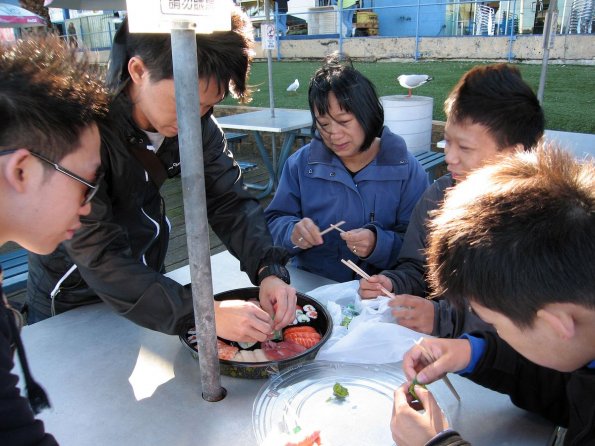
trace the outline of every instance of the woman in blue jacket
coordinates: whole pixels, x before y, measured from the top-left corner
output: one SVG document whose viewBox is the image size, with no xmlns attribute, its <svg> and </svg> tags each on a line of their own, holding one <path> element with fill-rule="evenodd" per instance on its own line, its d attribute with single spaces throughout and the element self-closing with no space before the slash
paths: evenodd
<svg viewBox="0 0 595 446">
<path fill-rule="evenodd" d="M 341 259 L 354 261 L 370 275 L 395 264 L 413 208 L 428 185 L 427 175 L 419 163 L 407 150 L 404 140 L 383 126 L 384 116 L 383 109 L 372 83 L 348 63 L 342 63 L 333 56 L 315 74 L 310 83 L 308 97 L 313 120 L 313 140 L 290 157 L 284 167 L 276 194 L 264 213 L 275 243 L 289 250 L 294 266 L 339 281 L 347 281 L 356 278 L 353 272 L 341 263 Z M 332 231 L 321 237 L 320 231 L 341 220 L 346 222 L 341 228 L 346 232 Z"/>
</svg>

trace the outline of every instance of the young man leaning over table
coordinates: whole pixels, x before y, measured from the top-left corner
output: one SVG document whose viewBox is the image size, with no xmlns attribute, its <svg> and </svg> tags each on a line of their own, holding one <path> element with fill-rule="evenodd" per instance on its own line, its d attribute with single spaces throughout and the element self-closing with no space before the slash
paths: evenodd
<svg viewBox="0 0 595 446">
<path fill-rule="evenodd" d="M 428 300 L 424 297 L 429 293 L 426 281 L 426 269 L 427 226 L 430 212 L 439 207 L 447 190 L 456 184 L 462 182 L 472 170 L 490 162 L 499 155 L 512 155 L 516 152 L 530 150 L 540 139 L 544 130 L 544 115 L 538 100 L 529 86 L 524 82 L 518 69 L 505 63 L 475 67 L 463 75 L 445 102 L 445 111 L 447 118 L 445 129 L 446 146 L 445 151 L 449 173 L 438 179 L 424 194 L 414 210 L 407 230 L 395 269 L 384 271 L 368 280 L 361 279 L 359 293 L 363 299 L 374 298 L 381 294 L 381 285 L 398 296 L 388 304 L 393 308 L 393 314 L 398 324 L 417 331 L 441 337 L 456 337 L 471 328 L 487 326 L 480 319 L 462 308 L 458 309 L 445 299 Z"/>
<path fill-rule="evenodd" d="M 115 95 L 109 110 L 110 128 L 114 135 L 103 134 L 102 166 L 106 173 L 102 185 L 104 192 L 95 197 L 92 211 L 77 234 L 50 256 L 31 255 L 29 259 L 28 299 L 30 323 L 83 305 L 103 301 L 119 314 L 144 327 L 170 334 L 178 334 L 185 330 L 194 313 L 191 290 L 164 275 L 164 263 L 169 241 L 169 223 L 159 189 L 164 180 L 179 175 L 181 171 L 171 44 L 170 35 L 130 33 L 125 19 L 115 36 L 110 58 L 107 80 Z M 259 203 L 243 186 L 241 171 L 228 149 L 223 132 L 212 115 L 213 107 L 229 94 L 244 102 L 250 101 L 250 90 L 247 80 L 252 57 L 252 27 L 246 15 L 236 8 L 230 18 L 232 30 L 196 35 L 207 215 L 210 225 L 249 276 L 252 283 L 259 286 L 260 305 L 242 300 L 232 300 L 214 303 L 217 335 L 230 340 L 247 342 L 264 341 L 273 333 L 292 322 L 295 317 L 296 291 L 289 284 L 289 275 L 285 267 L 287 252 L 273 244 Z"/>
<path fill-rule="evenodd" d="M 58 37 L 46 40 L 19 40 L 12 47 L 5 43 L 0 48 L 0 206 L 0 244 L 10 241 L 16 242 L 28 250 L 42 255 L 51 253 L 62 240 L 72 238 L 75 231 L 81 226 L 80 219 L 90 213 L 91 207 L 90 200 L 98 190 L 101 164 L 99 131 L 96 123 L 107 111 L 108 95 L 101 82 L 90 73 L 87 56 L 66 45 Z M 19 334 L 22 323 L 22 315 L 10 307 L 3 293 L 0 266 L 0 293 L 2 300 L 0 307 L 0 445 L 56 445 L 54 437 L 46 433 L 42 422 L 34 418 L 33 414 L 50 405 L 45 392 L 31 376 Z M 24 378 L 28 398 L 23 398 L 17 385 L 19 377 L 11 373 L 15 350 L 18 355 Z"/>
<path fill-rule="evenodd" d="M 428 255 L 429 281 L 435 293 L 444 296 L 459 308 L 470 306 L 477 315 L 494 326 L 498 333 L 478 331 L 463 335 L 460 339 L 428 339 L 405 354 L 403 368 L 408 380 L 425 384 L 433 382 L 449 372 L 456 372 L 485 387 L 509 395 L 515 405 L 538 414 L 567 429 L 563 445 L 595 445 L 595 246 L 595 162 L 576 160 L 571 154 L 557 149 L 540 147 L 534 152 L 520 153 L 473 173 L 462 183 L 448 192 L 443 207 L 432 220 Z M 396 390 L 391 428 L 395 442 L 400 446 L 416 445 L 437 446 L 468 445 L 456 431 L 450 430 L 431 393 L 421 386 L 415 386 L 414 390 L 425 412 L 417 412 L 406 384 Z"/>
</svg>

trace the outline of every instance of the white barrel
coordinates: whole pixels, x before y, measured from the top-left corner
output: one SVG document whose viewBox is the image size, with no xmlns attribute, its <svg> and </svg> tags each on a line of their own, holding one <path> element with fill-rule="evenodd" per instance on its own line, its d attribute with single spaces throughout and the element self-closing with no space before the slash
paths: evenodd
<svg viewBox="0 0 595 446">
<path fill-rule="evenodd" d="M 408 149 L 411 153 L 416 154 L 420 152 L 429 151 L 431 147 L 432 127 L 433 97 L 418 96 L 395 95 L 379 97 L 384 108 L 384 124 L 393 132 L 404 138 Z"/>
</svg>

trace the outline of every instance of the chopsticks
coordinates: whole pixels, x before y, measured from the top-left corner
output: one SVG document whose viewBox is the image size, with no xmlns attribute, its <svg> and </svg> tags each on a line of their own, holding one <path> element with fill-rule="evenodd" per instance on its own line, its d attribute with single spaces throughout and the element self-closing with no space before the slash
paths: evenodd
<svg viewBox="0 0 595 446">
<path fill-rule="evenodd" d="M 330 224 L 328 228 L 320 232 L 320 236 L 322 236 L 333 230 L 336 230 L 340 232 L 345 232 L 345 231 L 338 227 L 346 223 L 345 221 L 341 221 L 334 224 Z M 292 247 L 294 248 L 292 249 L 299 248 L 299 247 L 300 246 L 296 245 Z M 302 239 L 298 240 L 301 241 L 301 240 Z"/>
<path fill-rule="evenodd" d="M 415 343 L 422 351 L 422 352 L 431 362 L 435 362 L 435 359 L 431 352 L 422 345 L 423 338 L 417 339 Z M 449 378 L 445 375 L 442 379 L 445 384 L 457 400 L 457 402 L 461 400 L 460 396 L 454 387 Z"/>
<path fill-rule="evenodd" d="M 367 280 L 370 280 L 370 276 L 363 270 L 352 261 L 350 260 L 347 261 L 341 258 L 341 262 L 351 269 L 356 273 L 362 277 Z M 395 295 L 393 293 L 389 291 L 385 288 L 381 286 L 381 290 L 384 294 L 390 298 L 395 298 Z"/>
<path fill-rule="evenodd" d="M 329 231 L 331 229 L 335 229 L 341 233 L 343 233 L 347 232 L 342 229 L 338 227 L 344 223 L 346 222 L 342 221 L 341 222 L 334 224 L 330 224 L 330 228 L 324 231 L 322 232 L 326 233 L 325 231 Z"/>
<path fill-rule="evenodd" d="M 341 262 L 351 269 L 366 280 L 370 280 L 370 276 L 363 270 L 352 261 L 348 260 L 341 259 Z M 454 387 L 449 378 L 445 375 L 442 379 L 445 384 L 458 401 L 461 400 L 460 396 Z M 429 350 L 428 350 L 420 343 L 423 341 L 423 337 L 414 342 L 418 346 L 419 346 L 423 353 L 431 362 L 435 362 L 435 359 Z M 383 287 L 381 287 L 381 291 L 386 295 L 391 298 L 395 298 L 394 294 Z"/>
<path fill-rule="evenodd" d="M 351 269 L 366 280 L 370 280 L 370 276 L 363 270 L 352 261 L 348 260 L 341 259 L 341 262 Z M 442 379 L 445 384 L 459 402 L 461 400 L 460 396 L 452 384 L 449 378 L 445 375 Z M 421 338 L 414 343 L 420 348 L 424 354 L 431 362 L 435 362 L 435 359 L 429 350 L 428 350 L 420 343 L 424 340 Z M 386 295 L 391 298 L 395 298 L 394 294 L 385 288 L 381 286 L 381 291 Z"/>
</svg>

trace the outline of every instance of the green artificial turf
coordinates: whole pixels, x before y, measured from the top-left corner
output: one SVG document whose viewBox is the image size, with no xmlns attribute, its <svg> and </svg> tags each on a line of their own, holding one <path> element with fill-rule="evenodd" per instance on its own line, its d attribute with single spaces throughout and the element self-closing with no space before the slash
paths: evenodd
<svg viewBox="0 0 595 446">
<path fill-rule="evenodd" d="M 595 133 L 595 66 L 562 65 L 548 65 L 544 95 L 544 105 L 547 129 L 589 133 Z M 417 95 L 434 97 L 434 119 L 444 121 L 443 103 L 449 92 L 464 72 L 479 62 L 462 62 L 440 61 L 410 63 L 390 62 L 382 62 L 372 63 L 355 61 L 354 66 L 366 75 L 376 86 L 379 96 L 402 94 L 408 93 L 397 82 L 396 77 L 401 74 L 428 74 L 435 79 L 412 92 Z M 310 77 L 322 62 L 311 62 L 273 61 L 272 67 L 275 107 L 308 109 L 307 92 Z M 254 87 L 253 100 L 250 105 L 261 107 L 270 107 L 267 62 L 255 62 L 252 67 L 250 83 Z M 537 91 L 541 69 L 541 64 L 517 64 L 525 80 Z M 301 85 L 296 93 L 287 93 L 285 88 L 297 78 Z M 224 104 L 236 104 L 233 100 L 227 99 Z"/>
</svg>

